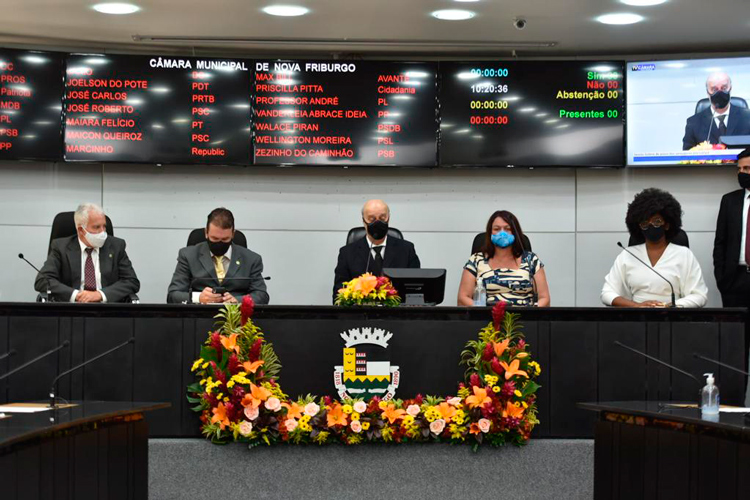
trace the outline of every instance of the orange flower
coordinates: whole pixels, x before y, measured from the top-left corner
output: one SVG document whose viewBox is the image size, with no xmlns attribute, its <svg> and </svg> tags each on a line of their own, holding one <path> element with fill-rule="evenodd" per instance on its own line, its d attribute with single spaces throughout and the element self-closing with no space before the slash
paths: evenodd
<svg viewBox="0 0 750 500">
<path fill-rule="evenodd" d="M 383 417 L 387 419 L 392 424 L 397 420 L 402 418 L 406 412 L 402 409 L 396 409 L 394 404 L 389 404 L 382 412 Z"/>
<path fill-rule="evenodd" d="M 302 414 L 303 408 L 298 405 L 298 404 L 293 402 L 291 405 L 287 403 L 282 403 L 282 407 L 287 408 L 287 418 L 293 418 L 297 419 L 301 418 Z"/>
<path fill-rule="evenodd" d="M 510 342 L 510 338 L 498 343 L 494 342 L 492 343 L 493 345 L 494 351 L 497 357 L 499 358 L 504 352 L 507 348 Z"/>
<path fill-rule="evenodd" d="M 521 375 L 528 378 L 528 374 L 524 371 L 518 369 L 520 364 L 520 359 L 514 359 L 509 365 L 505 362 L 500 362 L 500 364 L 505 370 L 505 377 L 506 381 L 515 375 Z"/>
<path fill-rule="evenodd" d="M 470 428 L 470 430 L 469 430 L 471 434 L 479 434 L 481 431 L 477 423 L 471 423 Z"/>
<path fill-rule="evenodd" d="M 246 373 L 256 373 L 257 369 L 264 364 L 264 360 L 258 360 L 254 362 L 251 362 L 247 361 L 243 363 L 243 367 Z"/>
<path fill-rule="evenodd" d="M 229 336 L 230 337 L 221 336 L 221 342 L 224 348 L 231 352 L 233 350 L 239 353 L 240 347 L 236 341 L 238 334 L 234 333 Z"/>
<path fill-rule="evenodd" d="M 257 386 L 251 383 L 251 392 L 245 395 L 241 403 L 245 407 L 251 406 L 255 408 L 259 407 L 261 403 L 271 397 L 272 393 L 267 389 L 261 386 Z"/>
<path fill-rule="evenodd" d="M 446 422 L 450 422 L 455 415 L 457 411 L 454 406 L 450 405 L 446 402 L 442 402 L 436 407 Z"/>
<path fill-rule="evenodd" d="M 334 403 L 328 411 L 327 414 L 327 423 L 328 427 L 335 427 L 333 426 L 338 425 L 347 426 L 347 415 L 343 412 L 343 408 L 340 404 Z"/>
<path fill-rule="evenodd" d="M 359 290 L 365 296 L 372 292 L 376 288 L 377 284 L 377 277 L 370 273 L 366 273 L 358 278 L 357 282 L 354 288 L 355 291 Z"/>
<path fill-rule="evenodd" d="M 211 423 L 219 422 L 221 430 L 224 430 L 226 426 L 230 425 L 230 423 L 226 412 L 226 408 L 222 402 L 220 402 L 217 407 L 212 409 L 213 415 L 211 419 Z"/>
<path fill-rule="evenodd" d="M 521 406 L 517 406 L 508 400 L 506 407 L 503 411 L 503 417 L 507 417 L 518 418 L 520 419 L 525 409 Z"/>
<path fill-rule="evenodd" d="M 492 400 L 488 397 L 486 389 L 477 386 L 473 386 L 474 394 L 467 397 L 466 402 L 470 408 L 480 407 Z"/>
</svg>

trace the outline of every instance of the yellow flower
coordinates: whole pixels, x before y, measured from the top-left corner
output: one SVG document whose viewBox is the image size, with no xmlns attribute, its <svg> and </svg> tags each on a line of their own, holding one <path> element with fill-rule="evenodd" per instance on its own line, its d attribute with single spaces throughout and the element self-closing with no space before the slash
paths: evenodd
<svg viewBox="0 0 750 500">
<path fill-rule="evenodd" d="M 501 389 L 500 386 L 493 386 L 492 389 L 494 393 L 499 393 Z"/>
<path fill-rule="evenodd" d="M 528 408 L 528 404 L 524 401 L 523 403 L 522 401 L 522 404 L 524 408 Z"/>
<path fill-rule="evenodd" d="M 198 358 L 193 364 L 191 368 L 191 372 L 192 372 L 199 368 L 199 366 L 203 363 L 203 359 L 202 358 Z"/>
<path fill-rule="evenodd" d="M 381 433 L 382 437 L 385 442 L 388 442 L 392 440 L 393 429 L 387 426 L 382 429 Z"/>
<path fill-rule="evenodd" d="M 207 380 L 206 379 L 202 379 L 199 381 L 199 385 L 201 385 L 201 386 L 206 384 Z"/>
<path fill-rule="evenodd" d="M 351 414 L 353 410 L 352 406 L 348 404 L 344 404 L 342 408 L 344 413 L 347 414 Z"/>
<path fill-rule="evenodd" d="M 201 364 L 201 368 L 203 369 L 206 369 L 209 365 L 210 363 L 209 362 L 205 362 L 205 364 L 204 362 L 202 366 Z"/>
<path fill-rule="evenodd" d="M 518 390 L 515 390 L 514 393 L 514 395 L 518 397 L 522 397 L 522 393 Z"/>
<path fill-rule="evenodd" d="M 370 428 L 370 422 L 363 422 L 362 424 L 362 428 L 365 432 L 366 431 Z"/>
<path fill-rule="evenodd" d="M 223 393 L 219 393 L 217 396 L 217 399 L 222 399 L 223 397 Z"/>
<path fill-rule="evenodd" d="M 234 380 L 230 380 L 226 385 L 228 389 L 230 389 L 235 385 L 235 381 Z"/>
<path fill-rule="evenodd" d="M 462 417 L 458 418 L 454 418 L 453 420 L 456 424 L 460 425 L 464 423 L 464 418 Z"/>
<path fill-rule="evenodd" d="M 410 415 L 405 415 L 402 419 L 402 424 L 404 427 L 408 427 L 414 423 L 414 417 Z"/>
<path fill-rule="evenodd" d="M 359 420 L 360 418 L 360 414 L 356 412 L 353 412 L 351 415 L 351 420 L 354 421 Z"/>
<path fill-rule="evenodd" d="M 229 402 L 230 400 L 230 398 L 228 397 L 224 397 L 223 400 L 225 402 Z"/>
<path fill-rule="evenodd" d="M 388 405 L 386 401 L 381 400 L 378 405 L 381 410 L 382 410 L 386 409 Z"/>
</svg>

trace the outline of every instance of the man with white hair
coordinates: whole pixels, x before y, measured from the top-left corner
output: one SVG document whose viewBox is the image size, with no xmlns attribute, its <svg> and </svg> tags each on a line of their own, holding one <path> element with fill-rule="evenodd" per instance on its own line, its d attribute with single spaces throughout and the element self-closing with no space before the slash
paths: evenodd
<svg viewBox="0 0 750 500">
<path fill-rule="evenodd" d="M 61 302 L 96 303 L 101 302 L 123 302 L 140 290 L 140 283 L 125 250 L 126 245 L 124 240 L 106 234 L 106 218 L 102 208 L 92 203 L 86 203 L 79 206 L 74 215 L 76 234 L 71 236 L 53 240 L 50 253 L 35 282 L 35 289 L 40 292 L 46 292 L 48 284 L 53 300 Z"/>
<path fill-rule="evenodd" d="M 750 110 L 731 104 L 731 96 L 732 84 L 730 76 L 723 71 L 710 74 L 706 82 L 706 91 L 711 105 L 687 119 L 683 141 L 683 150 L 688 150 L 703 142 L 707 142 L 711 144 L 720 144 L 720 136 L 745 135 L 750 134 Z"/>
</svg>

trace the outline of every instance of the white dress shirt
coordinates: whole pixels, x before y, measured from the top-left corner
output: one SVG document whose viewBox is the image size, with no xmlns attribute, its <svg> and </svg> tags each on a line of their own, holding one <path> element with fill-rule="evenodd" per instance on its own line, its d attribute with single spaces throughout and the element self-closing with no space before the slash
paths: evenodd
<svg viewBox="0 0 750 500">
<path fill-rule="evenodd" d="M 225 272 L 225 276 L 229 268 L 231 262 L 232 248 L 231 243 L 227 251 L 222 257 L 222 264 Z M 203 291 L 193 291 L 192 294 L 192 303 L 196 304 L 200 303 L 200 295 Z M 215 256 L 211 253 L 212 263 L 215 267 Z"/>
<path fill-rule="evenodd" d="M 371 255 L 372 258 L 374 259 L 376 256 L 376 252 L 373 248 L 378 246 L 382 247 L 380 251 L 380 256 L 384 259 L 387 241 L 387 234 L 386 236 L 381 244 L 373 244 L 369 237 L 366 237 L 370 249 Z"/>
<path fill-rule="evenodd" d="M 605 280 L 601 295 L 602 302 L 606 305 L 611 305 L 618 296 L 640 303 L 649 300 L 659 301 L 667 304 L 671 304 L 671 290 L 669 284 L 654 273 L 654 269 L 672 283 L 675 290 L 676 305 L 680 307 L 702 307 L 706 305 L 708 290 L 703 279 L 699 263 L 689 248 L 669 243 L 654 267 L 650 266 L 645 243 L 627 248 L 647 264 L 645 265 L 623 250 L 618 256 Z"/>
<path fill-rule="evenodd" d="M 713 107 L 711 107 L 714 120 L 714 126 L 718 128 L 720 124 L 719 116 L 724 116 L 724 123 L 726 127 L 728 127 L 729 121 L 729 117 L 731 105 L 728 103 L 726 111 L 722 113 L 718 113 Z"/>
<path fill-rule="evenodd" d="M 745 189 L 744 199 L 743 203 L 742 224 L 742 229 L 741 227 L 742 235 L 740 245 L 739 259 L 738 263 L 743 266 L 748 264 L 745 259 L 745 250 L 747 238 L 747 230 L 748 209 L 750 206 L 750 190 Z"/>
<path fill-rule="evenodd" d="M 79 237 L 78 240 L 81 250 L 81 274 L 80 272 L 81 281 L 79 289 L 74 291 L 71 295 L 70 302 L 75 302 L 78 293 L 84 289 L 85 283 L 85 265 L 88 255 L 86 251 L 87 247 Z M 96 288 L 101 295 L 103 304 L 107 302 L 106 296 L 102 291 L 102 287 L 99 256 L 99 249 L 93 248 L 91 255 L 94 267 L 96 280 Z"/>
</svg>

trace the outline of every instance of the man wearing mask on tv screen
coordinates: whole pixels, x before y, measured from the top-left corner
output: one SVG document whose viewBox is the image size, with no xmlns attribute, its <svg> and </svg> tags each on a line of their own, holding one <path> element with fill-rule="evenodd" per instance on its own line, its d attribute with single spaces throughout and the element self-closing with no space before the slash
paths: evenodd
<svg viewBox="0 0 750 500">
<path fill-rule="evenodd" d="M 730 103 L 732 86 L 731 78 L 725 72 L 718 72 L 710 75 L 705 83 L 710 106 L 687 119 L 683 141 L 683 150 L 689 150 L 699 144 L 705 142 L 712 144 L 720 144 L 720 136 L 745 135 L 750 134 L 750 110 L 739 106 L 737 101 Z"/>
<path fill-rule="evenodd" d="M 340 249 L 335 274 L 333 293 L 334 300 L 343 283 L 368 272 L 380 277 L 384 268 L 420 268 L 420 261 L 417 255 L 413 244 L 388 233 L 390 217 L 390 210 L 387 204 L 381 200 L 368 200 L 362 208 L 362 217 L 365 230 L 365 237 L 356 240 Z"/>
</svg>

